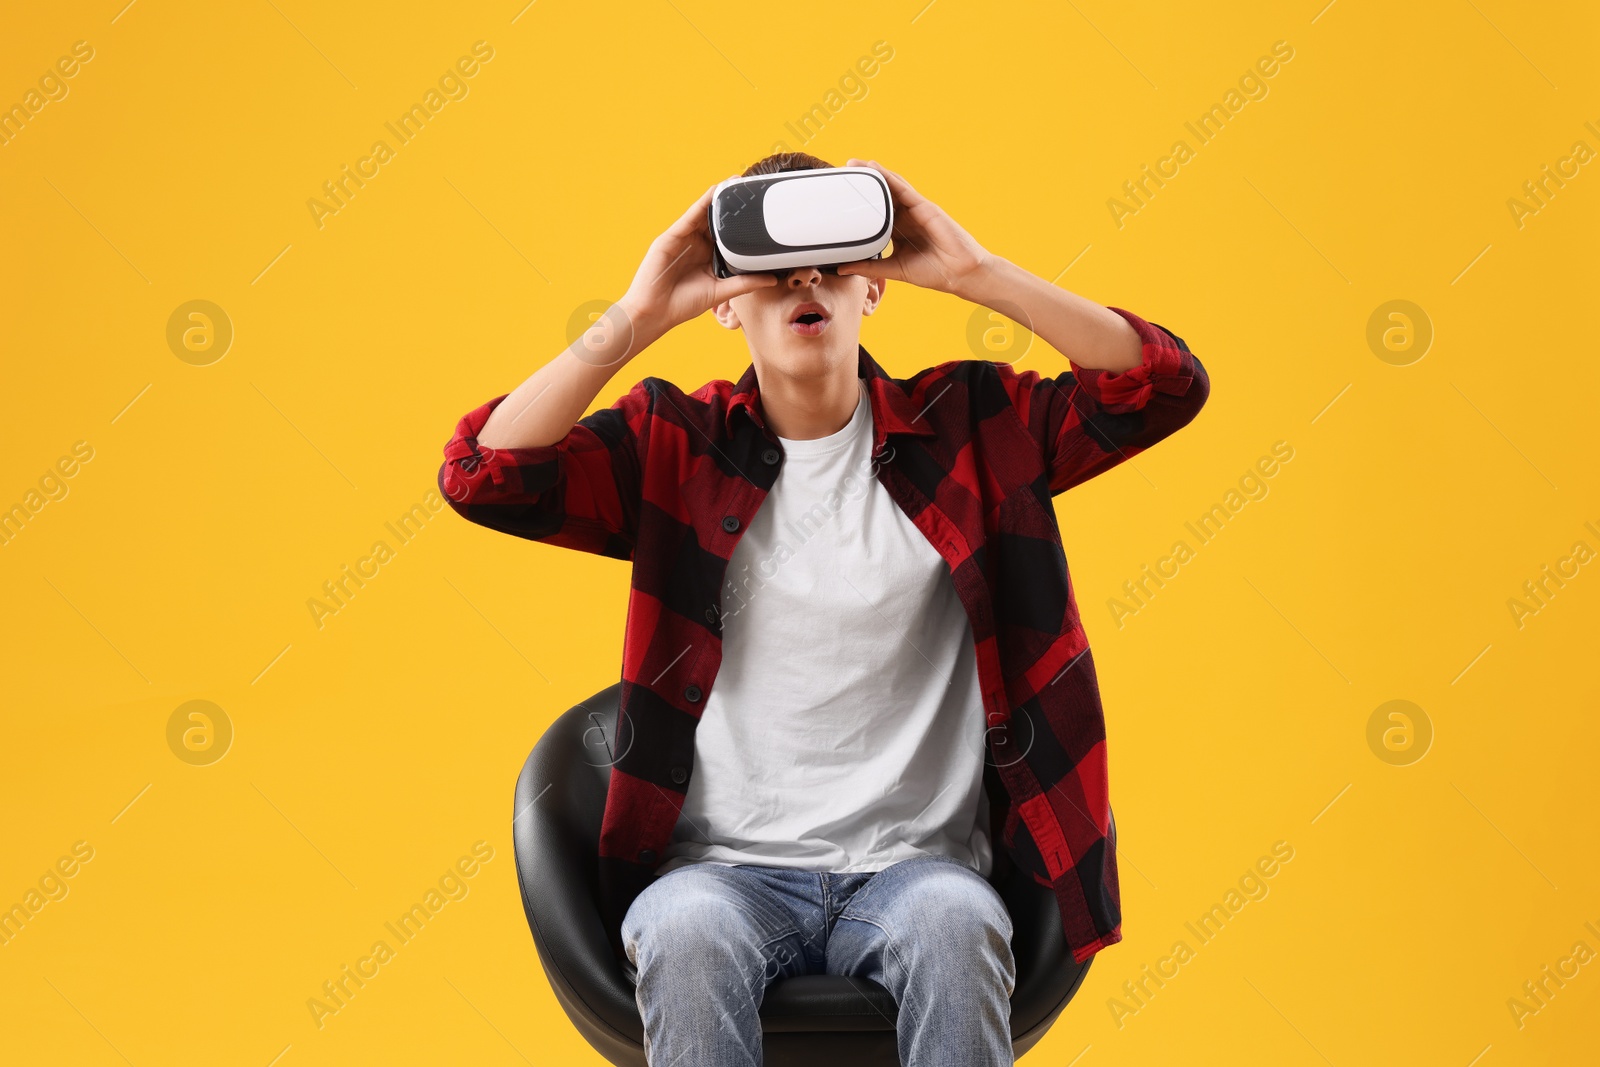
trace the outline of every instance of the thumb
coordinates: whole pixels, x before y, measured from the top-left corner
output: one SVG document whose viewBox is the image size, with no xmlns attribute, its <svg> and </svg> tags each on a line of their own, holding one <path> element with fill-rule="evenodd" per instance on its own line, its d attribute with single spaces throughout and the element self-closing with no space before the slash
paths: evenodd
<svg viewBox="0 0 1600 1067">
<path fill-rule="evenodd" d="M 840 265 L 836 268 L 838 275 L 859 276 L 882 279 L 903 280 L 900 264 L 896 262 L 894 256 L 885 259 L 863 260 Z"/>
<path fill-rule="evenodd" d="M 717 303 L 764 288 L 772 287 L 779 284 L 779 280 L 775 274 L 765 273 L 731 275 L 728 279 L 717 279 L 713 294 Z"/>
</svg>

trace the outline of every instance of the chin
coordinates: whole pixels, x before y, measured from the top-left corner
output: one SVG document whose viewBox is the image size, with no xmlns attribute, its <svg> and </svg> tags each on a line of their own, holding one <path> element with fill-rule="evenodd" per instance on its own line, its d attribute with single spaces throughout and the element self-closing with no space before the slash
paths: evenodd
<svg viewBox="0 0 1600 1067">
<path fill-rule="evenodd" d="M 789 335 L 785 326 L 785 332 L 759 346 L 759 357 L 762 368 L 779 372 L 800 379 L 826 376 L 841 362 L 849 362 L 853 367 L 857 360 L 858 339 L 844 336 L 844 330 L 833 336 L 803 337 Z"/>
</svg>

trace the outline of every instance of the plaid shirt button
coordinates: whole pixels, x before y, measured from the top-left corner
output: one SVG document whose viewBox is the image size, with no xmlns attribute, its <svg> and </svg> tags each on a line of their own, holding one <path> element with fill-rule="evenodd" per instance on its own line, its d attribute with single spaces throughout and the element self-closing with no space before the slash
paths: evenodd
<svg viewBox="0 0 1600 1067">
<path fill-rule="evenodd" d="M 776 448 L 767 448 L 762 453 L 761 458 L 764 463 L 768 465 L 772 465 L 777 464 L 780 458 L 780 454 Z"/>
<path fill-rule="evenodd" d="M 702 694 L 701 690 L 698 686 L 691 684 L 684 689 L 684 694 L 685 699 L 692 703 L 697 702 L 701 699 Z"/>
<path fill-rule="evenodd" d="M 729 515 L 724 517 L 721 524 L 723 529 L 729 533 L 734 533 L 740 528 L 740 520 L 735 515 Z"/>
<path fill-rule="evenodd" d="M 677 766 L 671 769 L 670 774 L 671 780 L 677 784 L 681 784 L 686 781 L 688 774 L 685 768 Z"/>
</svg>

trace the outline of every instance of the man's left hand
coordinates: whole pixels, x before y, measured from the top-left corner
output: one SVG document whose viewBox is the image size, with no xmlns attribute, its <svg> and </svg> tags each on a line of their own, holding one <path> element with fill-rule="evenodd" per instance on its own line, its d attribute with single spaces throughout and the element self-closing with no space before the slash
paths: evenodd
<svg viewBox="0 0 1600 1067">
<path fill-rule="evenodd" d="M 891 254 L 883 259 L 857 261 L 837 267 L 839 274 L 892 279 L 963 297 L 974 289 L 974 283 L 987 271 L 992 255 L 937 205 L 916 192 L 903 177 L 875 162 L 851 158 L 846 165 L 875 169 L 887 180 L 895 206 Z"/>
</svg>

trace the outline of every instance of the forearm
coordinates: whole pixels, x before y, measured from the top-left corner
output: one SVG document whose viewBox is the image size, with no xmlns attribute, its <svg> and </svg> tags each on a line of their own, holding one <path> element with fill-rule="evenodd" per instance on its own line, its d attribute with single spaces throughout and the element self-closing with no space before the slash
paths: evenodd
<svg viewBox="0 0 1600 1067">
<path fill-rule="evenodd" d="M 527 448 L 551 445 L 562 441 L 615 374 L 655 339 L 653 334 L 630 325 L 633 321 L 620 303 L 613 306 L 595 326 L 525 380 L 490 415 L 478 436 L 479 445 L 489 448 Z"/>
<path fill-rule="evenodd" d="M 1108 308 L 1056 286 L 1001 257 L 990 254 L 986 264 L 967 287 L 955 295 L 1002 313 L 1025 327 L 1079 367 L 1118 373 L 1137 367 L 1142 361 L 1142 345 L 1137 332 L 1124 318 Z"/>
</svg>

